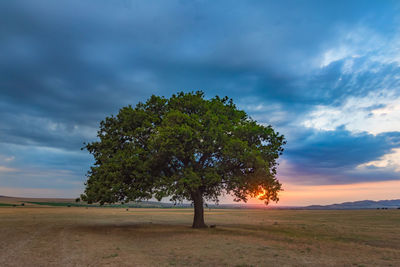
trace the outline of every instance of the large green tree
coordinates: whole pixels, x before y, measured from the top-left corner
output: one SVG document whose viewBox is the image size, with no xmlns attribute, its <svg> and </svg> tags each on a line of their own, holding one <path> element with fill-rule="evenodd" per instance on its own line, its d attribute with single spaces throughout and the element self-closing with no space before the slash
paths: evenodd
<svg viewBox="0 0 400 267">
<path fill-rule="evenodd" d="M 144 103 L 138 103 L 135 108 L 131 106 L 122 108 L 116 116 L 108 117 L 99 124 L 98 141 L 86 144 L 85 148 L 94 156 L 95 162 L 88 173 L 85 194 L 81 197 L 89 202 L 112 203 L 156 198 L 160 200 L 165 197 L 170 197 L 172 201 L 191 201 L 194 206 L 193 228 L 205 228 L 203 207 L 205 200 L 218 202 L 218 197 L 224 194 L 232 194 L 236 201 L 246 201 L 251 197 L 257 197 L 267 204 L 271 201 L 279 201 L 278 194 L 282 186 L 276 178 L 277 159 L 282 153 L 286 139 L 271 127 L 258 124 L 243 111 L 238 109 L 228 97 L 221 98 L 217 96 L 211 99 L 205 99 L 203 91 L 188 93 L 181 92 L 168 98 L 153 95 Z"/>
</svg>

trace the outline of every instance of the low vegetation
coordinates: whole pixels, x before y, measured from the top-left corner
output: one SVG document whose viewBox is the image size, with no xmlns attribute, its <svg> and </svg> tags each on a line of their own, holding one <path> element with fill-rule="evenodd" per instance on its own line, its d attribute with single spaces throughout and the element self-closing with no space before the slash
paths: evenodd
<svg viewBox="0 0 400 267">
<path fill-rule="evenodd" d="M 189 227 L 193 214 L 193 209 L 141 209 L 66 207 L 31 206 L 28 202 L 25 207 L 16 208 L 8 207 L 0 208 L 0 266 L 101 266 L 228 266 L 397 266 L 400 261 L 400 213 L 398 209 L 386 210 L 354 210 L 350 211 L 298 210 L 237 210 L 219 209 L 206 210 L 205 215 L 208 222 L 217 227 L 204 229 L 193 229 Z"/>
<path fill-rule="evenodd" d="M 117 204 L 106 204 L 102 205 L 98 204 L 87 204 L 83 202 L 82 203 L 62 202 L 50 201 L 52 202 L 44 202 L 30 201 L 26 203 L 37 205 L 55 207 L 87 207 L 118 208 L 158 208 L 171 207 L 168 205 L 162 205 L 165 203 L 158 203 L 154 202 L 150 203 L 142 202 L 137 203 Z"/>
<path fill-rule="evenodd" d="M 15 206 L 15 204 L 4 203 L 0 203 L 0 207 L 13 206 Z"/>
</svg>

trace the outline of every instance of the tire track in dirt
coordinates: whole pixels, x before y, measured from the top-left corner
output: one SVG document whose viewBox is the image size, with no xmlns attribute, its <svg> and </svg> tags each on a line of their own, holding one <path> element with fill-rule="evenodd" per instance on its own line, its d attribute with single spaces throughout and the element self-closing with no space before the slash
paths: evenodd
<svg viewBox="0 0 400 267">
<path fill-rule="evenodd" d="M 58 235 L 57 236 L 57 243 L 58 251 L 57 255 L 59 266 L 70 266 L 65 256 L 67 255 L 66 253 L 65 240 L 65 236 L 66 228 L 64 227 L 63 226 L 61 230 L 60 228 Z"/>
<path fill-rule="evenodd" d="M 57 235 L 57 251 L 52 254 L 57 255 L 58 261 L 58 266 L 88 266 L 86 256 L 83 252 L 85 247 L 80 246 L 80 238 L 77 234 L 73 227 L 69 226 L 65 226 L 60 229 Z"/>
</svg>

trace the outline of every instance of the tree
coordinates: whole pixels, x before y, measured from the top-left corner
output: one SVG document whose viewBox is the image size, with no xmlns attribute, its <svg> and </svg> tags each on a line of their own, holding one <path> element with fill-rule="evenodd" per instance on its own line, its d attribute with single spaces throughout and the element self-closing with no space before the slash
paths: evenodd
<svg viewBox="0 0 400 267">
<path fill-rule="evenodd" d="M 284 136 L 274 131 L 272 127 L 258 124 L 243 111 L 237 109 L 232 100 L 227 97 L 221 98 L 217 96 L 211 99 L 205 99 L 202 91 L 187 93 L 181 92 L 168 99 L 153 95 L 144 103 L 138 103 L 135 108 L 131 106 L 123 107 L 116 116 L 108 117 L 100 123 L 98 134 L 99 140 L 85 145 L 86 149 L 94 156 L 95 162 L 88 172 L 85 193 L 82 198 L 90 203 L 94 202 L 107 203 L 134 201 L 155 198 L 159 200 L 169 196 L 173 202 L 188 200 L 194 204 L 193 228 L 207 227 L 204 221 L 204 200 L 218 202 L 218 197 L 224 194 L 232 194 L 236 201 L 246 201 L 251 197 L 257 197 L 267 204 L 271 201 L 279 201 L 278 194 L 282 186 L 276 178 L 277 159 L 282 154 L 285 141 Z"/>
</svg>

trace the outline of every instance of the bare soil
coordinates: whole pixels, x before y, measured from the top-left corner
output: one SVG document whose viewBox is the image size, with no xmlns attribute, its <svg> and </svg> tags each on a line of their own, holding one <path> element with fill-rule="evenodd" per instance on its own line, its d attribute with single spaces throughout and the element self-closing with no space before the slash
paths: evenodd
<svg viewBox="0 0 400 267">
<path fill-rule="evenodd" d="M 207 210 L 205 216 L 207 224 L 216 224 L 216 228 L 201 229 L 197 230 L 190 228 L 193 217 L 193 211 L 189 209 L 132 209 L 100 208 L 34 207 L 0 207 L 0 266 L 400 266 L 400 210 L 319 211 L 279 210 Z"/>
</svg>

